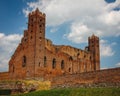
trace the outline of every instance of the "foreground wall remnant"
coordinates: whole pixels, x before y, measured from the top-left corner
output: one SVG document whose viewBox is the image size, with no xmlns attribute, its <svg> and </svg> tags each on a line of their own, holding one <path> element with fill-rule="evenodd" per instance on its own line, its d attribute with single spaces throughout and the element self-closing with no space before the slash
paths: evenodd
<svg viewBox="0 0 120 96">
<path fill-rule="evenodd" d="M 84 73 L 76 74 L 69 75 L 56 77 L 52 79 L 52 86 L 55 87 L 78 87 L 82 86 L 87 85 L 87 87 L 93 87 L 91 86 L 96 87 L 96 86 L 101 87 L 120 87 L 120 68 L 115 68 L 111 69 L 106 69 L 92 72 L 88 72 Z"/>
</svg>

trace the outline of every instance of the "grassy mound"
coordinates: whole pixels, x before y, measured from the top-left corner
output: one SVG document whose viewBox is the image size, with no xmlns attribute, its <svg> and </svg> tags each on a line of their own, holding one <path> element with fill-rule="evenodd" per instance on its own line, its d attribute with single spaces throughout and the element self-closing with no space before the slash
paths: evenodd
<svg viewBox="0 0 120 96">
<path fill-rule="evenodd" d="M 120 96 L 120 88 L 74 88 L 72 89 L 56 89 L 41 91 L 32 92 L 28 93 L 19 95 L 16 96 Z"/>
</svg>

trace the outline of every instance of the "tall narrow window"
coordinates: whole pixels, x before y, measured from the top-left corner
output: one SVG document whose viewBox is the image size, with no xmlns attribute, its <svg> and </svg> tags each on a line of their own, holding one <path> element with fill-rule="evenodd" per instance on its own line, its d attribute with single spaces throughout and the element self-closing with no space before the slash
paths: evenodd
<svg viewBox="0 0 120 96">
<path fill-rule="evenodd" d="M 73 60 L 72 56 L 70 56 L 69 59 L 71 62 Z"/>
<path fill-rule="evenodd" d="M 52 62 L 52 68 L 55 69 L 56 65 L 56 59 L 54 58 Z"/>
<path fill-rule="evenodd" d="M 44 67 L 46 67 L 46 60 L 47 60 L 46 56 L 44 56 Z"/>
<path fill-rule="evenodd" d="M 42 26 L 43 25 L 39 25 L 40 29 Z"/>
<path fill-rule="evenodd" d="M 38 66 L 40 67 L 40 61 Z"/>
<path fill-rule="evenodd" d="M 26 61 L 26 56 L 23 56 L 22 67 L 25 67 L 26 65 L 27 59 Z"/>
<path fill-rule="evenodd" d="M 62 60 L 61 63 L 61 68 L 63 71 L 64 67 L 64 60 Z"/>
<path fill-rule="evenodd" d="M 71 72 L 71 68 L 69 68 L 69 72 Z"/>
</svg>

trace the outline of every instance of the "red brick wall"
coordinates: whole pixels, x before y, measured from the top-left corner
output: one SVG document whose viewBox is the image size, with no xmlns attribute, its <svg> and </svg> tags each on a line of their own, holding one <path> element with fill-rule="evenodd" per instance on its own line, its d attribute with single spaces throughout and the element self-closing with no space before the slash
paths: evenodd
<svg viewBox="0 0 120 96">
<path fill-rule="evenodd" d="M 86 84 L 90 83 L 88 84 L 99 83 L 120 83 L 120 68 L 115 68 L 113 69 L 107 69 L 99 71 L 89 72 L 77 74 L 67 75 L 56 77 L 52 79 L 52 84 L 53 86 L 56 85 L 54 86 L 59 85 L 69 85 L 82 84 Z"/>
<path fill-rule="evenodd" d="M 0 80 L 5 80 L 10 79 L 9 76 L 9 72 L 0 72 Z"/>
</svg>

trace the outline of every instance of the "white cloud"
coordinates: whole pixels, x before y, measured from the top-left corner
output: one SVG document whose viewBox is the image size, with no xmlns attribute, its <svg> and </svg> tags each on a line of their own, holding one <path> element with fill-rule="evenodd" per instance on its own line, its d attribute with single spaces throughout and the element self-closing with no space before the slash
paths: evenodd
<svg viewBox="0 0 120 96">
<path fill-rule="evenodd" d="M 25 9 L 23 9 L 23 12 L 25 15 L 26 18 L 30 12 L 31 11 L 27 8 Z"/>
<path fill-rule="evenodd" d="M 99 69 L 102 69 L 100 70 L 108 69 L 108 67 L 103 67 Z"/>
<path fill-rule="evenodd" d="M 105 10 L 110 11 L 113 9 L 117 8 L 115 7 L 120 8 L 120 0 L 117 0 L 113 3 L 108 4 L 105 8 Z"/>
<path fill-rule="evenodd" d="M 4 33 L 0 33 L 0 71 L 7 71 L 8 69 L 8 62 L 10 59 L 10 57 L 15 50 L 15 49 L 20 41 L 20 40 L 22 36 L 23 35 L 15 34 L 5 35 Z"/>
<path fill-rule="evenodd" d="M 57 32 L 58 28 L 55 27 L 51 29 L 50 32 L 52 33 Z"/>
<path fill-rule="evenodd" d="M 91 32 L 90 34 L 91 31 L 87 26 L 78 22 L 79 23 L 73 23 L 71 26 L 71 33 L 70 31 L 67 35 L 66 33 L 65 35 L 68 39 L 69 40 L 76 43 L 83 43 L 87 41 L 86 37 L 87 39 L 89 35 L 90 37 Z"/>
<path fill-rule="evenodd" d="M 100 40 L 100 55 L 103 57 L 113 56 L 115 53 L 115 52 L 112 47 L 116 45 L 116 43 L 114 42 L 110 44 L 107 44 L 109 43 L 105 40 Z"/>
<path fill-rule="evenodd" d="M 120 62 L 116 64 L 116 67 L 120 67 Z"/>
<path fill-rule="evenodd" d="M 23 8 L 23 12 L 27 18 L 27 15 L 28 17 L 29 12 L 35 10 L 37 8 L 38 8 L 43 11 L 43 9 L 45 9 L 47 5 L 48 7 L 48 4 L 53 0 L 38 0 L 35 2 L 27 2 L 28 7 L 24 9 Z"/>
<path fill-rule="evenodd" d="M 120 24 L 120 11 L 110 11 L 112 12 L 108 12 L 103 14 L 99 17 L 102 22 L 110 26 L 111 26 L 115 25 L 113 26 L 118 25 Z"/>
<path fill-rule="evenodd" d="M 71 32 L 65 35 L 69 35 L 65 37 L 69 37 L 68 39 L 76 43 L 78 43 L 77 39 L 80 40 L 82 39 L 80 38 L 85 36 L 84 35 L 88 36 L 88 32 L 84 33 L 85 32 L 82 32 L 80 37 L 75 38 L 75 35 L 74 38 L 69 36 L 71 34 L 73 34 L 73 24 L 75 24 L 75 22 L 79 29 L 80 28 L 79 24 L 83 24 L 84 25 L 88 27 L 86 28 L 89 28 L 91 32 L 99 36 L 120 36 L 119 26 L 120 24 L 120 11 L 118 11 L 112 10 L 115 8 L 119 6 L 120 4 L 120 0 L 116 0 L 116 2 L 112 3 L 109 4 L 104 1 L 106 0 L 38 0 L 35 2 L 29 2 L 27 3 L 28 7 L 25 9 L 23 9 L 23 11 L 26 15 L 27 14 L 31 11 L 36 9 L 38 7 L 41 11 L 46 13 L 47 20 L 46 21 L 48 26 L 53 26 L 55 27 L 70 21 L 72 22 L 72 26 L 70 26 L 71 31 L 69 31 Z M 85 39 L 87 39 L 86 37 Z M 77 30 L 77 27 L 76 28 Z"/>
<path fill-rule="evenodd" d="M 71 30 L 63 35 L 70 41 L 76 43 L 86 43 L 89 36 L 93 34 L 93 33 L 101 38 L 102 37 L 111 37 L 120 36 L 120 10 L 114 10 L 115 8 L 120 6 L 120 0 L 117 0 L 113 3 L 106 3 L 105 0 L 38 0 L 35 2 L 28 2 L 27 10 L 24 9 L 25 12 L 23 13 L 27 13 L 27 11 L 35 10 L 36 6 L 37 7 L 43 12 L 46 13 L 47 21 L 46 19 L 47 25 L 47 26 L 51 26 L 55 28 L 62 24 L 66 24 L 64 23 L 69 22 L 71 23 L 69 27 L 70 29 Z M 110 44 L 107 42 L 100 41 L 101 46 L 100 48 L 101 52 L 101 56 L 113 56 L 115 53 L 115 51 L 113 51 L 113 47 L 115 44 L 114 42 Z"/>
<path fill-rule="evenodd" d="M 91 0 L 58 0 L 60 1 L 56 0 L 37 0 L 37 2 L 28 2 L 27 4 L 28 6 L 25 10 L 24 8 L 24 13 L 29 13 L 28 12 L 28 10 L 31 11 L 38 7 L 41 10 L 46 13 L 47 19 L 47 24 L 51 26 L 55 26 L 63 23 L 68 21 L 75 20 L 80 19 L 78 18 L 84 19 L 84 17 L 88 17 L 92 15 L 92 16 L 96 15 L 101 12 L 101 8 L 107 4 L 105 2 L 101 0 L 96 0 L 98 1 L 94 0 L 90 1 Z M 94 3 L 94 7 L 93 5 Z M 25 11 L 26 9 L 26 12 Z"/>
</svg>

